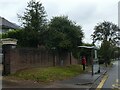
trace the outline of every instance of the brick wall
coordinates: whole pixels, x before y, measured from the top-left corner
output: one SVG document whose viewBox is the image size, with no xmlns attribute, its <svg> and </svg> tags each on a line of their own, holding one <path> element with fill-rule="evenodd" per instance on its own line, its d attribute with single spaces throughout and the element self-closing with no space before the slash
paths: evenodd
<svg viewBox="0 0 120 90">
<path fill-rule="evenodd" d="M 10 73 L 13 73 L 19 70 L 33 67 L 38 67 L 53 66 L 59 66 L 64 65 L 62 66 L 70 65 L 70 53 L 65 53 L 65 52 L 61 55 L 60 55 L 57 53 L 51 52 L 53 51 L 48 51 L 44 49 L 28 48 L 14 48 L 16 49 L 12 49 L 4 55 L 6 56 L 4 57 L 9 57 L 4 59 L 6 59 L 5 61 L 11 60 L 10 61 Z M 71 64 L 78 64 L 78 60 L 75 59 L 72 55 L 71 53 Z"/>
</svg>

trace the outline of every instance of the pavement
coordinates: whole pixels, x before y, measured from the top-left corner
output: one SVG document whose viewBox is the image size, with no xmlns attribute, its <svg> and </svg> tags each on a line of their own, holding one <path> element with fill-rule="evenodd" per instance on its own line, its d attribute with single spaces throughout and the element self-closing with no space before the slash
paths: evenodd
<svg viewBox="0 0 120 90">
<path fill-rule="evenodd" d="M 20 87 L 25 88 L 79 88 L 83 90 L 83 89 L 88 90 L 93 87 L 94 83 L 102 76 L 106 73 L 107 69 L 103 67 L 101 67 L 101 72 L 98 74 L 94 74 L 93 77 L 91 73 L 93 72 L 86 72 L 83 74 L 81 74 L 78 76 L 67 80 L 57 81 L 53 83 L 45 85 L 31 81 L 22 81 L 8 80 L 4 80 L 3 78 L 3 83 L 2 87 L 5 88 L 22 88 Z"/>
<path fill-rule="evenodd" d="M 83 88 L 87 90 L 88 90 L 93 87 L 92 85 L 102 76 L 107 72 L 107 69 L 106 69 L 102 67 L 101 70 L 102 71 L 98 74 L 94 74 L 93 77 L 91 73 L 93 72 L 87 72 L 78 76 L 68 80 L 59 81 L 54 83 L 55 84 L 49 85 L 48 84 L 47 88 Z"/>
</svg>

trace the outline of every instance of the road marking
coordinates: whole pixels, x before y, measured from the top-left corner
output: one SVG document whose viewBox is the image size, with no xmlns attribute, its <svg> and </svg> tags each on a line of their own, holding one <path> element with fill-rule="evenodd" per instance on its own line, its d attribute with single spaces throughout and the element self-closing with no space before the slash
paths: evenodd
<svg viewBox="0 0 120 90">
<path fill-rule="evenodd" d="M 113 84 L 112 87 L 113 90 L 120 90 L 120 85 L 118 84 Z"/>
<path fill-rule="evenodd" d="M 111 86 L 116 87 L 120 87 L 120 84 L 114 84 Z"/>
<path fill-rule="evenodd" d="M 120 90 L 120 88 L 119 79 L 116 79 L 116 84 L 114 84 L 112 85 L 113 89 L 117 89 Z"/>
<path fill-rule="evenodd" d="M 101 89 L 103 86 L 108 77 L 108 75 L 105 75 L 98 86 L 96 90 L 101 90 Z"/>
</svg>

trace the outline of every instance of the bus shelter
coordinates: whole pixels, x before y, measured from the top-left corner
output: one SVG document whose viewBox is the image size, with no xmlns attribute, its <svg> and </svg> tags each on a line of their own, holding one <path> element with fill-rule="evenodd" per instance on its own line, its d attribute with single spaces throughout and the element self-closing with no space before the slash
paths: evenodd
<svg viewBox="0 0 120 90">
<path fill-rule="evenodd" d="M 78 48 L 89 49 L 91 52 L 91 57 L 92 71 L 92 75 L 97 74 L 95 73 L 100 73 L 100 67 L 98 58 L 97 53 L 98 48 L 94 46 L 78 46 Z"/>
</svg>

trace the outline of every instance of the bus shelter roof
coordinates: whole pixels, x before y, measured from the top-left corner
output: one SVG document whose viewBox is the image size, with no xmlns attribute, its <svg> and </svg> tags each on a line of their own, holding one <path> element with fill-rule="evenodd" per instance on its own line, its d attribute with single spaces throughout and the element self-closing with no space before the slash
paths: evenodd
<svg viewBox="0 0 120 90">
<path fill-rule="evenodd" d="M 95 50 L 99 49 L 95 46 L 78 46 L 78 48 L 82 48 L 93 49 L 97 49 Z"/>
</svg>

